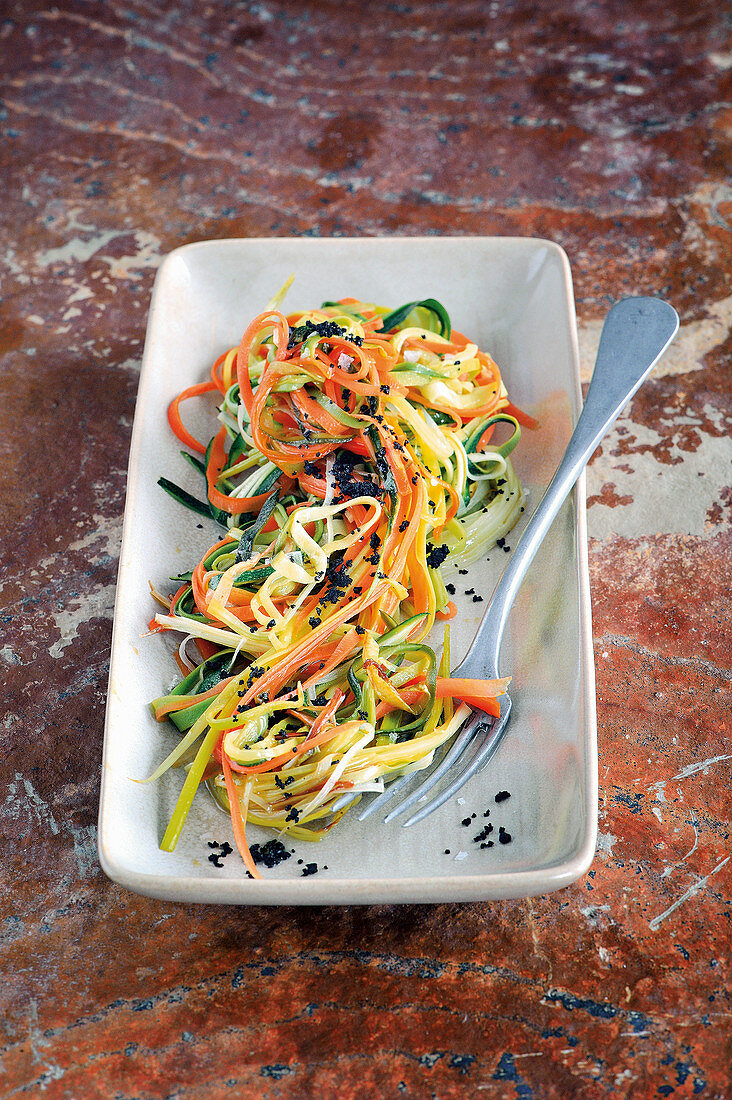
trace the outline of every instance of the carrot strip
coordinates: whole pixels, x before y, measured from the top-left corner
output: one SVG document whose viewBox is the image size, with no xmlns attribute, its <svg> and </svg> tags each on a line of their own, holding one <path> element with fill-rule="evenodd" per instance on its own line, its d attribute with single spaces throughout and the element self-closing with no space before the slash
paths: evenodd
<svg viewBox="0 0 732 1100">
<path fill-rule="evenodd" d="M 436 683 L 436 698 L 457 698 L 496 717 L 500 716 L 500 705 L 497 697 L 506 692 L 511 677 L 492 680 L 480 680 L 438 677 Z"/>
<path fill-rule="evenodd" d="M 325 661 L 322 668 L 318 668 L 303 684 L 303 687 L 310 687 L 316 684 L 333 669 L 344 661 L 360 643 L 360 638 L 355 629 L 348 632 L 334 650 L 330 658 Z"/>
<path fill-rule="evenodd" d="M 276 318 L 275 332 L 280 336 L 277 345 L 277 352 L 278 358 L 283 346 L 286 351 L 288 341 L 289 327 L 287 320 L 279 311 L 272 311 L 268 313 L 261 314 L 254 318 L 243 334 L 237 354 L 236 369 L 241 398 L 251 418 L 254 398 L 249 369 L 249 361 L 254 340 L 257 334 L 261 332 L 271 317 Z"/>
<path fill-rule="evenodd" d="M 204 661 L 219 652 L 220 646 L 205 639 L 196 638 L 196 646 L 198 649 L 202 659 Z"/>
<path fill-rule="evenodd" d="M 330 701 L 325 706 L 316 720 L 311 727 L 307 739 L 313 738 L 319 734 L 323 729 L 328 721 L 333 718 L 343 698 L 343 692 L 337 690 Z"/>
<path fill-rule="evenodd" d="M 321 644 L 332 632 L 335 627 L 340 625 L 349 618 L 356 616 L 386 589 L 383 581 L 374 591 L 362 594 L 329 617 L 307 637 L 293 648 L 285 658 L 286 650 L 280 656 L 281 663 L 254 682 L 244 697 L 244 704 L 248 703 L 259 693 L 276 691 L 309 659 L 314 659 Z"/>
<path fill-rule="evenodd" d="M 211 380 L 223 395 L 226 393 L 231 383 L 230 375 L 230 371 L 227 371 L 227 376 L 224 375 L 223 369 L 227 359 L 234 351 L 221 354 L 215 361 L 211 369 Z"/>
<path fill-rule="evenodd" d="M 177 438 L 187 446 L 201 454 L 205 454 L 206 448 L 190 434 L 183 424 L 180 415 L 179 407 L 182 401 L 211 391 L 218 388 L 214 382 L 206 382 L 189 387 L 176 396 L 169 404 L 167 412 L 167 418 L 170 426 Z"/>
<path fill-rule="evenodd" d="M 436 612 L 436 618 L 443 620 L 451 620 L 457 615 L 457 605 L 452 601 L 449 600 L 444 610 Z"/>
<path fill-rule="evenodd" d="M 411 706 L 419 703 L 424 700 L 428 693 L 426 688 L 422 686 L 417 687 L 406 685 L 399 689 L 399 694 L 402 700 Z M 377 704 L 375 713 L 377 720 L 399 708 L 386 701 L 383 701 Z"/>
<path fill-rule="evenodd" d="M 531 429 L 537 429 L 540 425 L 539 421 L 513 404 L 508 400 L 503 407 L 503 411 L 514 418 L 522 426 Z"/>
<path fill-rule="evenodd" d="M 216 488 L 216 482 L 223 471 L 226 459 L 224 444 L 226 437 L 226 427 L 222 426 L 213 441 L 209 455 L 209 462 L 206 470 L 207 488 L 209 500 L 214 506 L 233 515 L 237 515 L 246 512 L 258 512 L 272 491 L 248 497 L 233 497 L 225 494 Z"/>
<path fill-rule="evenodd" d="M 177 696 L 155 709 L 155 717 L 158 721 L 162 721 L 170 714 L 184 709 L 205 700 L 214 698 L 232 681 L 233 677 L 228 677 L 204 692 L 197 694 Z"/>
<path fill-rule="evenodd" d="M 222 752 L 221 756 L 222 766 L 230 808 L 230 812 L 234 834 L 238 849 L 247 869 L 254 879 L 259 879 L 263 878 L 254 863 L 246 837 L 245 824 L 241 811 L 238 794 L 227 755 Z"/>
</svg>

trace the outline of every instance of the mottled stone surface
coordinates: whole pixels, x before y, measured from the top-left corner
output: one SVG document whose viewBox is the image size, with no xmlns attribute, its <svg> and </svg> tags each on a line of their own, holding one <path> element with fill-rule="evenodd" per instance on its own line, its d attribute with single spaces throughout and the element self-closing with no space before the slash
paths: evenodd
<svg viewBox="0 0 732 1100">
<path fill-rule="evenodd" d="M 5 705 L 0 735 L 0 1095 L 61 1097 L 569 1097 L 732 1096 L 729 957 L 732 868 L 729 830 L 730 742 L 730 225 L 728 81 L 732 55 L 718 0 L 413 3 L 197 3 L 8 0 L 0 9 L 2 214 L 0 221 L 2 660 Z M 562 244 L 574 268 L 583 359 L 589 370 L 605 308 L 624 293 L 661 292 L 680 309 L 683 329 L 672 351 L 600 449 L 588 477 L 600 754 L 600 843 L 588 877 L 552 897 L 483 905 L 303 910 L 182 906 L 136 897 L 106 880 L 96 863 L 96 815 L 111 618 L 131 423 L 150 288 L 160 257 L 182 243 L 210 237 L 394 234 L 541 234 Z"/>
</svg>

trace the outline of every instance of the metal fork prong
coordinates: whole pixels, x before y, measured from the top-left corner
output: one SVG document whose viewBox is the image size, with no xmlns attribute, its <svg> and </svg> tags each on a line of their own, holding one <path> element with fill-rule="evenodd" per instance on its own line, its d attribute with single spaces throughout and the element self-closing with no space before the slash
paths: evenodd
<svg viewBox="0 0 732 1100">
<path fill-rule="evenodd" d="M 500 745 L 507 727 L 507 723 L 511 708 L 511 702 L 509 697 L 503 696 L 507 703 L 505 711 L 487 732 L 486 737 L 482 744 L 478 746 L 468 764 L 445 790 L 441 792 L 438 796 L 422 807 L 404 823 L 402 827 L 408 827 L 419 822 L 443 805 L 454 794 L 463 787 L 466 782 L 490 760 Z"/>
<path fill-rule="evenodd" d="M 408 774 L 400 777 L 389 784 L 384 791 L 380 794 L 362 810 L 358 818 L 359 821 L 363 821 L 384 806 L 395 795 L 405 788 L 413 779 L 413 774 Z"/>
<path fill-rule="evenodd" d="M 333 805 L 330 809 L 330 813 L 336 813 L 352 803 L 355 799 L 359 797 L 360 792 L 353 793 L 349 793 L 343 794 Z"/>
<path fill-rule="evenodd" d="M 462 753 L 480 725 L 485 721 L 485 716 L 475 713 L 467 722 L 440 763 L 419 786 L 401 803 L 391 811 L 384 819 L 385 824 L 412 807 L 421 798 L 425 797 L 428 793 Z"/>
</svg>

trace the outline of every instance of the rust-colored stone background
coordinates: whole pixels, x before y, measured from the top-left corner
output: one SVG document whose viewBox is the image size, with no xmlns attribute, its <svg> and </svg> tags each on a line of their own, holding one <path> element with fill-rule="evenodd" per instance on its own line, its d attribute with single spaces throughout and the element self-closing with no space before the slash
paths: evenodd
<svg viewBox="0 0 732 1100">
<path fill-rule="evenodd" d="M 147 0 L 7 0 L 0 8 L 1 185 L 0 268 L 2 611 L 1 664 L 5 686 L 0 743 L 0 1095 L 56 1098 L 263 1097 L 565 1098 L 732 1097 L 729 957 L 732 869 L 730 833 L 730 336 L 729 40 L 720 0 L 420 2 L 171 2 Z M 96 862 L 96 818 L 111 618 L 131 423 L 150 291 L 160 257 L 182 243 L 216 236 L 508 234 L 548 236 L 566 248 L 574 271 L 583 359 L 589 371 L 605 308 L 625 293 L 661 293 L 679 309 L 683 327 L 670 353 L 606 441 L 589 471 L 591 561 L 600 745 L 600 842 L 590 875 L 555 896 L 493 904 L 299 910 L 176 905 L 137 897 L 107 881 Z"/>
</svg>

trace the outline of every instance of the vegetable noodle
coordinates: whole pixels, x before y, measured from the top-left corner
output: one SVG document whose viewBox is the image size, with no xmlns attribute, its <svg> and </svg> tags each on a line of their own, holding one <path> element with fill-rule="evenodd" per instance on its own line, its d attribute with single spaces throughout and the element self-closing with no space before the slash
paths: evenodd
<svg viewBox="0 0 732 1100">
<path fill-rule="evenodd" d="M 190 572 L 172 578 L 179 585 L 171 597 L 153 593 L 165 609 L 151 620 L 150 630 L 182 633 L 177 659 L 183 679 L 151 705 L 158 721 L 171 721 L 183 736 L 151 778 L 176 765 L 188 773 L 160 847 L 174 849 L 195 794 L 202 782 L 231 817 L 237 845 L 250 875 L 260 877 L 246 839 L 247 822 L 302 840 L 318 840 L 367 792 L 379 792 L 396 776 L 425 769 L 478 709 L 496 717 L 508 682 L 451 679 L 449 621 L 457 613 L 442 575 L 483 555 L 517 523 L 525 498 L 509 458 L 530 418 L 510 404 L 497 364 L 474 341 L 453 330 L 444 307 L 432 298 L 391 309 L 349 298 L 285 316 L 278 308 L 289 282 L 266 310 L 250 322 L 239 345 L 217 358 L 208 380 L 183 391 L 169 405 L 168 421 L 205 483 L 205 502 L 162 477 L 161 486 L 190 510 L 215 518 L 222 534 Z M 220 426 L 206 446 L 187 431 L 180 412 L 184 401 L 215 393 Z M 437 619 L 445 623 L 441 656 L 427 641 Z"/>
</svg>

